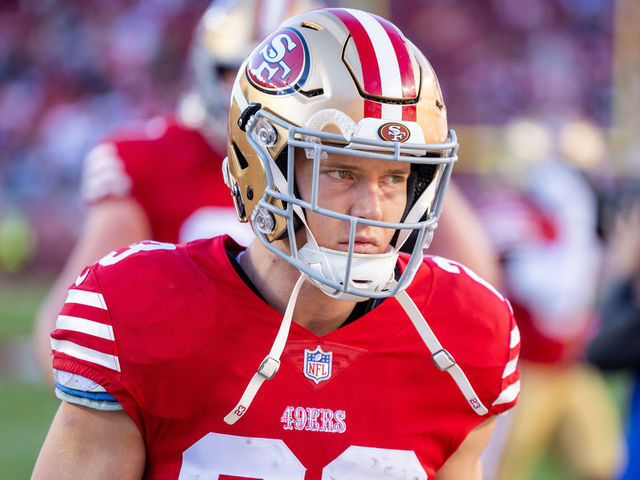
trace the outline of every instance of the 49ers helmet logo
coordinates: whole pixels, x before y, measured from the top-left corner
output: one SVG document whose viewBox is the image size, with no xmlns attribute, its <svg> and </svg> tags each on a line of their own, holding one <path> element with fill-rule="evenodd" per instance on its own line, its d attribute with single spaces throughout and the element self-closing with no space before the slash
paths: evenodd
<svg viewBox="0 0 640 480">
<path fill-rule="evenodd" d="M 301 34 L 292 28 L 284 28 L 277 31 L 263 41 L 253 52 L 247 64 L 246 73 L 249 80 L 255 87 L 267 93 L 277 94 L 292 93 L 305 82 L 309 71 L 309 59 L 308 48 Z"/>
<path fill-rule="evenodd" d="M 408 140 L 410 136 L 410 131 L 405 125 L 397 123 L 386 123 L 381 126 L 378 130 L 378 134 L 383 140 L 388 141 L 398 142 L 402 143 Z"/>
</svg>

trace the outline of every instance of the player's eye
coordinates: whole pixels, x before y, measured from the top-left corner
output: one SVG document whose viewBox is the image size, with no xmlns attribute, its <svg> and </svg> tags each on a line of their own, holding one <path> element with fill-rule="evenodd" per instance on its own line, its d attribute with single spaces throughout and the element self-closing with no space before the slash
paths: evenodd
<svg viewBox="0 0 640 480">
<path fill-rule="evenodd" d="M 395 185 L 402 184 L 406 183 L 407 177 L 403 175 L 389 175 L 385 177 L 384 178 L 384 182 L 390 185 Z"/>
<path fill-rule="evenodd" d="M 340 169 L 334 169 L 336 170 L 331 170 L 326 172 L 329 176 L 333 177 L 333 178 L 342 180 L 348 178 L 348 177 L 350 173 L 348 170 Z"/>
</svg>

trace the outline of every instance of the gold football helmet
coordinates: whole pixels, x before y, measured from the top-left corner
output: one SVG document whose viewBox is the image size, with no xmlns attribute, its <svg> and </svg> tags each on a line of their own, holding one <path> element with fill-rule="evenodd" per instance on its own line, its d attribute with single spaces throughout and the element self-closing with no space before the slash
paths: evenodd
<svg viewBox="0 0 640 480">
<path fill-rule="evenodd" d="M 226 181 L 231 190 L 239 220 L 250 221 L 258 239 L 270 250 L 310 277 L 318 287 L 331 296 L 351 300 L 392 296 L 405 289 L 413 278 L 436 227 L 444 193 L 457 153 L 456 134 L 447 127 L 446 109 L 435 73 L 423 54 L 391 23 L 380 17 L 358 10 L 335 8 L 302 13 L 286 21 L 255 48 L 242 65 L 233 86 L 228 124 L 228 157 L 223 167 Z M 400 224 L 348 216 L 319 207 L 318 165 L 326 155 L 360 156 L 364 162 L 371 158 L 411 163 L 406 210 Z M 351 236 L 347 252 L 331 250 L 317 244 L 305 221 L 305 210 L 351 222 Z M 393 229 L 396 233 L 389 250 L 381 255 L 354 253 L 355 230 L 362 225 Z M 298 196 L 293 173 L 296 149 L 304 149 L 305 155 L 315 162 L 312 201 L 304 201 Z M 399 249 L 412 244 L 410 259 L 398 279 L 394 275 Z M 295 233 L 301 228 L 307 228 L 306 243 L 299 245 Z"/>
<path fill-rule="evenodd" d="M 195 89 L 184 99 L 183 114 L 192 119 L 191 123 L 198 124 L 205 129 L 225 129 L 229 100 L 230 86 L 226 86 L 225 77 L 226 71 L 235 72 L 253 48 L 285 19 L 301 12 L 321 7 L 316 0 L 215 0 L 209 6 L 202 16 L 195 31 L 191 48 L 191 63 Z"/>
</svg>

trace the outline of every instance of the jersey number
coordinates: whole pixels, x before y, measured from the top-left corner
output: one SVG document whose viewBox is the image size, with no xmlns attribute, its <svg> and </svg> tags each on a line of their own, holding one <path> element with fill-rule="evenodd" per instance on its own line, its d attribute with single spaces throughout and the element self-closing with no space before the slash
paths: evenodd
<svg viewBox="0 0 640 480">
<path fill-rule="evenodd" d="M 214 433 L 209 433 L 184 452 L 179 479 L 203 478 L 217 480 L 222 474 L 225 479 L 235 477 L 268 480 L 304 480 L 306 469 L 281 439 L 255 438 Z M 383 479 L 388 480 L 400 479 L 427 480 L 427 475 L 413 451 L 386 449 L 356 446 L 350 446 L 335 459 L 322 469 L 322 480 L 338 479 L 367 480 Z"/>
<path fill-rule="evenodd" d="M 472 279 L 489 290 L 502 301 L 506 301 L 502 294 L 489 283 L 472 270 L 465 266 L 459 263 L 442 257 L 435 256 L 431 258 L 441 269 L 454 274 L 459 274 L 463 271 Z"/>
<path fill-rule="evenodd" d="M 115 250 L 106 255 L 99 260 L 99 264 L 106 267 L 114 264 L 126 258 L 131 255 L 142 251 L 165 250 L 176 250 L 176 244 L 158 242 L 156 241 L 147 240 L 145 241 L 135 243 L 121 249 Z"/>
</svg>

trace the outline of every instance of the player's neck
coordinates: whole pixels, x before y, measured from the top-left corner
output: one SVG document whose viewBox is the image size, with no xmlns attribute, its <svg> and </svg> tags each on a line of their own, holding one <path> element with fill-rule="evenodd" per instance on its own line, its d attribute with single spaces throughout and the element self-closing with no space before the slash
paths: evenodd
<svg viewBox="0 0 640 480">
<path fill-rule="evenodd" d="M 240 266 L 269 305 L 284 315 L 293 287 L 301 274 L 298 270 L 268 250 L 258 241 L 254 241 L 248 248 L 245 254 L 240 257 Z M 346 320 L 353 310 L 355 303 L 331 298 L 309 282 L 305 282 L 302 286 L 296 302 L 293 321 L 298 324 L 318 335 L 323 335 L 339 328 Z"/>
</svg>

